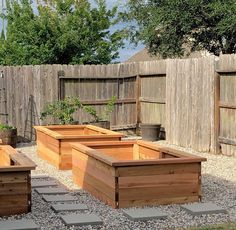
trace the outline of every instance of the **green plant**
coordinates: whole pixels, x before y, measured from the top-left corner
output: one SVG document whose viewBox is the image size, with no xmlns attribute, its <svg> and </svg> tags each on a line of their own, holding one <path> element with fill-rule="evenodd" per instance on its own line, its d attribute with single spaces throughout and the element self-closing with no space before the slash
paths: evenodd
<svg viewBox="0 0 236 230">
<path fill-rule="evenodd" d="M 82 106 L 80 101 L 78 97 L 67 97 L 63 100 L 61 100 L 50 103 L 46 105 L 45 109 L 41 114 L 41 119 L 43 120 L 47 118 L 45 117 L 51 116 L 54 118 L 58 119 L 60 124 L 72 124 L 74 121 L 73 114 Z"/>
<path fill-rule="evenodd" d="M 12 126 L 7 124 L 1 124 L 0 122 L 0 131 L 11 130 L 16 128 Z"/>
<path fill-rule="evenodd" d="M 118 24 L 117 13 L 118 9 L 117 6 L 108 9 L 105 0 L 101 0 L 91 1 L 95 4 L 91 4 L 89 0 L 54 0 L 50 1 L 44 0 L 35 1 L 27 0 L 6 0 L 6 8 L 0 17 L 7 21 L 6 30 L 2 32 L 0 40 L 0 65 L 25 65 L 48 64 L 107 64 L 119 57 L 119 50 L 123 45 L 123 34 L 122 30 L 111 30 L 111 26 Z"/>
<path fill-rule="evenodd" d="M 112 96 L 111 98 L 106 105 L 102 113 L 100 114 L 97 113 L 96 109 L 92 106 L 88 105 L 84 105 L 83 108 L 83 109 L 93 117 L 93 122 L 105 121 L 109 120 L 109 116 L 110 116 L 114 109 L 114 106 L 117 98 L 115 97 L 117 96 Z"/>
</svg>

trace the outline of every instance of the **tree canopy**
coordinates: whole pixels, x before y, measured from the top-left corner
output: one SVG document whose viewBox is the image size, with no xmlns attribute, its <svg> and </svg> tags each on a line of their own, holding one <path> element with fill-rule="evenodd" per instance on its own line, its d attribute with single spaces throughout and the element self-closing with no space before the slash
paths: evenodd
<svg viewBox="0 0 236 230">
<path fill-rule="evenodd" d="M 6 10 L 5 15 L 0 16 L 5 18 L 7 22 L 6 31 L 6 36 L 1 36 L 0 43 L 0 64 L 5 65 L 49 64 L 107 64 L 119 57 L 118 49 L 123 46 L 123 31 L 118 31 L 110 32 L 110 27 L 117 23 L 117 6 L 110 10 L 106 8 L 105 0 L 96 0 L 96 7 L 92 7 L 88 0 L 62 0 L 38 1 L 36 5 L 30 0 L 7 0 L 6 5 Z"/>
<path fill-rule="evenodd" d="M 205 50 L 216 55 L 221 53 L 225 54 L 236 53 L 236 0 L 129 0 L 127 4 L 128 10 L 124 15 L 126 20 L 131 21 L 135 21 L 136 25 L 130 28 L 130 37 L 133 42 L 142 41 L 147 47 L 152 54 L 159 54 L 164 57 L 171 57 L 182 56 L 184 53 L 187 46 L 190 52 L 194 51 Z"/>
</svg>

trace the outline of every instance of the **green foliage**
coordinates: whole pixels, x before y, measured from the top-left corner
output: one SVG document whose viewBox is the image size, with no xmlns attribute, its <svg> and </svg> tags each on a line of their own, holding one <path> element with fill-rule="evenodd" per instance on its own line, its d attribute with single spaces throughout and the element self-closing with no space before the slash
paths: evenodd
<svg viewBox="0 0 236 230">
<path fill-rule="evenodd" d="M 82 106 L 80 102 L 79 98 L 75 97 L 67 97 L 63 100 L 56 101 L 48 104 L 47 104 L 44 110 L 41 114 L 41 119 L 44 120 L 49 116 L 59 120 L 59 124 L 72 124 L 74 121 L 73 114 Z"/>
<path fill-rule="evenodd" d="M 129 0 L 127 4 L 128 10 L 123 16 L 126 21 L 136 21 L 137 25 L 130 27 L 130 36 L 132 41 L 135 42 L 142 41 L 148 48 L 152 54 L 161 54 L 164 58 L 169 57 L 174 57 L 183 55 L 186 49 L 192 51 L 206 50 L 218 56 L 220 53 L 227 54 L 236 52 L 236 4 L 235 0 L 152 0 Z"/>
<path fill-rule="evenodd" d="M 123 46 L 123 31 L 110 32 L 110 27 L 117 23 L 117 6 L 110 10 L 106 8 L 105 0 L 97 0 L 94 9 L 90 4 L 88 0 L 64 0 L 38 1 L 36 13 L 31 0 L 7 0 L 6 14 L 1 16 L 7 20 L 7 28 L 6 37 L 2 36 L 0 46 L 0 64 L 5 65 L 47 64 L 108 64 L 119 56 L 118 49 Z"/>
<path fill-rule="evenodd" d="M 190 228 L 187 230 L 235 230 L 236 228 L 236 223 L 225 223 L 227 224 L 212 225 L 210 226 Z"/>
<path fill-rule="evenodd" d="M 116 96 L 112 96 L 108 103 L 106 105 L 102 113 L 100 114 L 97 113 L 96 109 L 92 106 L 88 105 L 84 105 L 83 108 L 83 109 L 93 117 L 93 121 L 95 122 L 104 121 L 108 121 L 111 114 L 113 112 L 116 100 L 117 99 Z"/>
<path fill-rule="evenodd" d="M 16 128 L 12 126 L 7 124 L 1 124 L 0 122 L 0 131 L 11 130 Z"/>
</svg>

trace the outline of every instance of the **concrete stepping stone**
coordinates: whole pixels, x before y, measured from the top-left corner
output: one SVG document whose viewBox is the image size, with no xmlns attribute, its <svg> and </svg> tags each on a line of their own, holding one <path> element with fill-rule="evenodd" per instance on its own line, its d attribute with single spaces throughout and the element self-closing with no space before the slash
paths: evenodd
<svg viewBox="0 0 236 230">
<path fill-rule="evenodd" d="M 47 175 L 41 174 L 43 175 L 31 175 L 31 179 L 47 179 L 50 177 Z"/>
<path fill-rule="evenodd" d="M 77 211 L 86 210 L 88 209 L 86 205 L 78 203 L 72 204 L 68 204 L 64 203 L 66 204 L 54 204 L 50 207 L 56 212 L 65 211 Z"/>
<path fill-rule="evenodd" d="M 14 220 L 0 221 L 0 229 L 3 230 L 38 230 L 41 228 L 35 224 L 32 220 L 25 220 L 27 219 L 23 220 L 23 219 L 21 220 Z"/>
<path fill-rule="evenodd" d="M 224 209 L 211 202 L 206 202 L 208 203 L 198 203 L 182 205 L 181 206 L 185 211 L 192 215 L 212 214 L 222 213 L 226 213 L 228 212 Z"/>
<path fill-rule="evenodd" d="M 131 220 L 136 221 L 140 221 L 154 219 L 162 219 L 167 218 L 167 214 L 161 211 L 160 209 L 156 208 L 146 208 L 142 209 L 140 208 L 136 208 L 138 209 L 133 209 L 125 210 L 123 211 L 124 215 L 128 217 Z"/>
<path fill-rule="evenodd" d="M 58 187 L 55 187 L 51 188 L 37 188 L 34 190 L 40 194 L 43 194 L 48 195 L 53 194 L 57 195 L 58 194 L 67 194 L 68 192 L 69 191 L 63 188 Z"/>
<path fill-rule="evenodd" d="M 56 181 L 52 180 L 50 181 L 32 181 L 31 183 L 31 187 L 34 188 L 45 187 L 54 186 L 58 186 L 58 183 Z"/>
<path fill-rule="evenodd" d="M 77 198 L 73 196 L 69 195 L 43 195 L 42 197 L 44 201 L 49 202 L 60 202 L 73 201 L 77 200 Z"/>
<path fill-rule="evenodd" d="M 91 225 L 99 225 L 103 224 L 103 222 L 97 215 L 91 214 L 68 214 L 66 215 L 62 215 L 61 218 L 63 222 L 64 222 L 66 226 L 70 226 L 72 225 L 76 226 Z"/>
</svg>

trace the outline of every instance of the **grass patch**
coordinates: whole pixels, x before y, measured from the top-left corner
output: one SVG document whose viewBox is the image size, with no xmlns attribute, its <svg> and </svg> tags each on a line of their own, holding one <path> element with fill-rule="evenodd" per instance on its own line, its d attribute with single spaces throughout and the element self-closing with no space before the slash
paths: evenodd
<svg viewBox="0 0 236 230">
<path fill-rule="evenodd" d="M 188 230 L 236 230 L 236 223 L 232 223 L 230 224 L 226 224 L 214 225 L 202 227 L 189 228 Z"/>
</svg>

